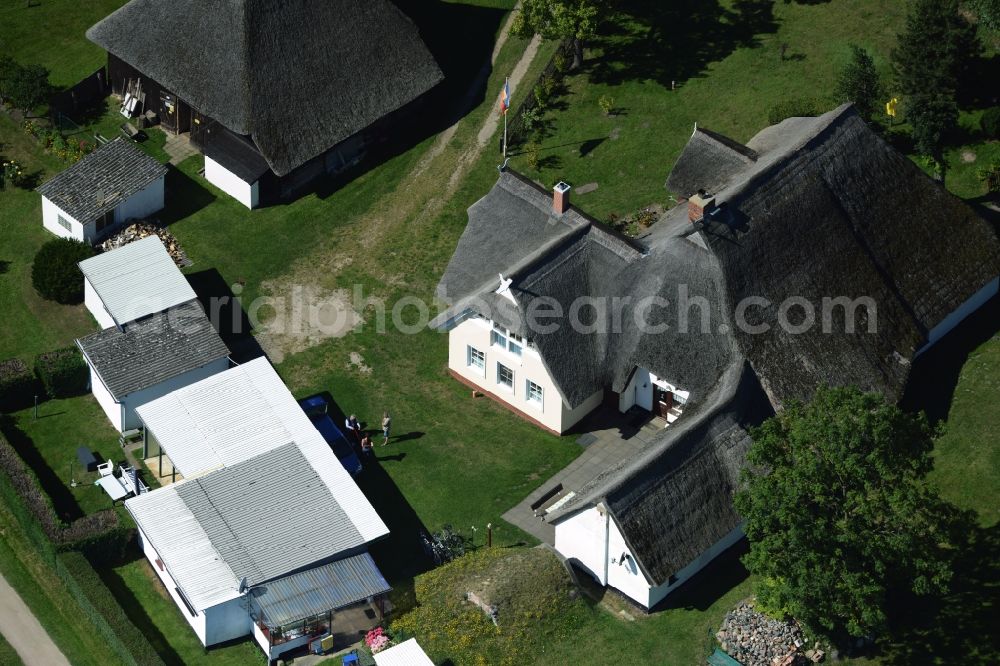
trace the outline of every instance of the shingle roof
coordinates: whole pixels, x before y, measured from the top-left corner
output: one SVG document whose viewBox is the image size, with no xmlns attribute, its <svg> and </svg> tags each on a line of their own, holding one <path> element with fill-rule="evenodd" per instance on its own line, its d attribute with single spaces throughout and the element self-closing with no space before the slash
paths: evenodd
<svg viewBox="0 0 1000 666">
<path fill-rule="evenodd" d="M 261 620 L 272 629 L 292 622 L 342 608 L 389 591 L 390 587 L 376 565 L 370 554 L 362 553 L 271 581 L 253 588 L 252 595 L 255 603 L 261 611 Z"/>
<path fill-rule="evenodd" d="M 204 530 L 214 547 L 239 579 L 246 576 L 251 586 L 279 577 L 335 555 L 363 545 L 366 541 L 296 445 L 290 443 L 252 458 L 201 477 L 177 484 L 176 491 Z"/>
<path fill-rule="evenodd" d="M 107 310 L 116 323 L 123 324 L 195 299 L 196 295 L 187 280 L 180 271 L 157 236 L 153 235 L 85 260 L 79 263 L 80 270 L 91 284 Z"/>
<path fill-rule="evenodd" d="M 86 31 L 88 38 L 161 84 L 184 100 L 237 134 L 250 136 L 276 175 L 285 174 L 426 92 L 442 80 L 442 74 L 409 18 L 388 0 L 299 0 L 293 3 L 273 0 L 133 0 Z"/>
<path fill-rule="evenodd" d="M 37 191 L 82 224 L 87 224 L 114 209 L 121 203 L 167 174 L 168 168 L 125 139 L 117 138 L 100 147 L 38 187 Z"/>
<path fill-rule="evenodd" d="M 221 358 L 228 356 L 229 351 L 206 316 L 199 303 L 193 301 L 127 324 L 123 329 L 112 327 L 77 340 L 77 344 L 116 401 L 141 389 L 150 387 Z"/>
</svg>

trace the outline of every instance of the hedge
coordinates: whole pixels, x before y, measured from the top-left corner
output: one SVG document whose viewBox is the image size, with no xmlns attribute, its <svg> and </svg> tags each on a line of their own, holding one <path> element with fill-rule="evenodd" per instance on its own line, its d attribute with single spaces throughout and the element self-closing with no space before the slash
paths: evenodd
<svg viewBox="0 0 1000 666">
<path fill-rule="evenodd" d="M 89 369 L 81 354 L 76 348 L 70 347 L 40 354 L 35 361 L 35 373 L 42 384 L 49 398 L 65 398 L 80 395 L 86 393 L 89 381 Z"/>
<path fill-rule="evenodd" d="M 1000 107 L 991 107 L 984 112 L 981 118 L 980 123 L 981 129 L 988 139 L 1000 139 Z"/>
<path fill-rule="evenodd" d="M 56 570 L 91 621 L 98 629 L 107 642 L 108 647 L 126 663 L 132 665 L 157 666 L 165 663 L 145 636 L 132 622 L 85 556 L 77 551 L 58 554 Z"/>
<path fill-rule="evenodd" d="M 22 360 L 14 358 L 0 362 L 0 411 L 11 412 L 26 408 L 32 405 L 36 389 L 36 380 L 33 374 Z"/>
</svg>

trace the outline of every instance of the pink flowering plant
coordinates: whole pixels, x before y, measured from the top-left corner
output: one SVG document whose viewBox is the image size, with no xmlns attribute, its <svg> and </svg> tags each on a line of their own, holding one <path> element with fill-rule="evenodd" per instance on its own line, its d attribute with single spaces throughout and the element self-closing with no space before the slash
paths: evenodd
<svg viewBox="0 0 1000 666">
<path fill-rule="evenodd" d="M 392 644 L 391 640 L 382 627 L 376 627 L 365 634 L 364 643 L 374 655 Z"/>
</svg>

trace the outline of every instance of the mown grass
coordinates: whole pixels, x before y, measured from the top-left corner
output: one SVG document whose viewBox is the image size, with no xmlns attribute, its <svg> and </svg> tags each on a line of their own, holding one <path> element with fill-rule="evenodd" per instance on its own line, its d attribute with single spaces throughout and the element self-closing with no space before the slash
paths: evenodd
<svg viewBox="0 0 1000 666">
<path fill-rule="evenodd" d="M 0 632 L 0 664 L 4 664 L 6 666 L 23 666 L 23 662 L 20 657 L 11 645 L 7 641 Z"/>
<path fill-rule="evenodd" d="M 106 62 L 106 52 L 85 38 L 85 30 L 124 4 L 126 0 L 88 0 L 84 3 L 70 0 L 42 0 L 38 2 L 25 2 L 21 0 L 8 0 L 0 5 L 0 54 L 10 55 L 23 64 L 40 64 L 50 70 L 50 80 L 55 86 L 66 87 L 71 86 L 91 74 Z"/>
</svg>

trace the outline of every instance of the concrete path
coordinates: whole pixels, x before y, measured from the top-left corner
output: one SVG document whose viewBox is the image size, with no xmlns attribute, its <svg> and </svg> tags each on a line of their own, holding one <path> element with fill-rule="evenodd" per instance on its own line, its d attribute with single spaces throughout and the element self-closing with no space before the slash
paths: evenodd
<svg viewBox="0 0 1000 666">
<path fill-rule="evenodd" d="M 69 666 L 69 662 L 52 640 L 14 589 L 0 575 L 0 632 L 18 654 L 26 666 Z"/>
<path fill-rule="evenodd" d="M 587 432 L 579 437 L 578 443 L 586 443 L 586 448 L 580 456 L 541 485 L 516 506 L 502 515 L 504 519 L 547 544 L 554 545 L 554 527 L 536 514 L 536 509 L 541 511 L 581 488 L 604 471 L 622 459 L 636 456 L 663 428 L 667 422 L 660 417 L 651 417 L 641 425 L 629 423 L 634 419 L 607 408 L 601 408 L 586 418 L 580 427 Z"/>
</svg>

